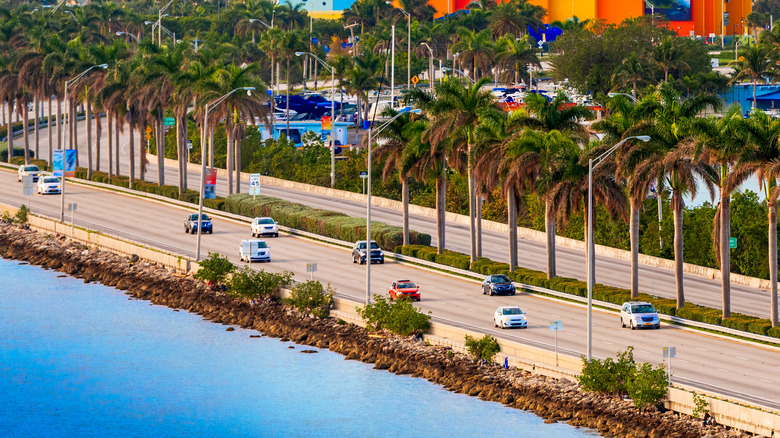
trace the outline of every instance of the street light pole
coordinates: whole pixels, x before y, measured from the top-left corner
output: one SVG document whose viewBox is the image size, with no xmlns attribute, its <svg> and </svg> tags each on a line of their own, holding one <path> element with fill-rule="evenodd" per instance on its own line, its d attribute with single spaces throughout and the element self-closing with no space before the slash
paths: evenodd
<svg viewBox="0 0 780 438">
<path fill-rule="evenodd" d="M 367 170 L 367 210 L 366 217 L 367 217 L 366 230 L 366 305 L 371 304 L 370 285 L 371 251 L 371 169 L 372 165 L 371 161 L 372 145 L 374 131 L 378 134 L 388 127 L 393 121 L 407 112 L 417 114 L 422 111 L 419 109 L 410 110 L 406 108 L 374 130 L 371 124 L 369 127 L 368 135 Z"/>
<path fill-rule="evenodd" d="M 588 217 L 586 242 L 587 246 L 587 269 L 588 271 L 587 280 L 587 356 L 588 360 L 592 359 L 592 301 L 593 289 L 595 282 L 595 247 L 593 233 L 593 169 L 602 163 L 606 158 L 617 150 L 621 146 L 629 140 L 636 139 L 646 142 L 650 140 L 650 136 L 643 135 L 629 137 L 622 140 L 605 152 L 594 159 L 589 159 L 588 168 Z"/>
<path fill-rule="evenodd" d="M 321 64 L 330 71 L 331 75 L 331 131 L 330 138 L 331 160 L 331 188 L 335 188 L 335 112 L 335 71 L 332 66 L 331 66 L 314 54 L 310 52 L 295 52 L 296 56 L 308 55 L 313 57 Z"/>
<path fill-rule="evenodd" d="M 68 139 L 67 135 L 70 128 L 70 123 L 72 115 L 71 106 L 68 100 L 68 88 L 79 80 L 94 68 L 107 68 L 108 64 L 101 64 L 92 66 L 85 70 L 74 78 L 66 81 L 65 84 L 64 99 L 68 108 L 68 114 L 65 125 L 64 144 L 65 149 L 71 149 L 68 144 Z M 62 156 L 63 162 L 62 162 L 61 195 L 61 210 L 60 221 L 64 223 L 65 187 L 65 153 L 63 149 Z"/>
<path fill-rule="evenodd" d="M 410 66 L 411 64 L 411 15 L 400 6 L 396 8 L 401 11 L 405 15 L 407 19 L 407 29 L 408 33 L 407 52 L 408 56 L 407 77 L 407 86 L 411 86 Z M 385 1 L 386 4 L 390 5 L 393 3 L 390 1 Z"/>
<path fill-rule="evenodd" d="M 139 38 L 133 34 L 129 32 L 125 32 L 117 31 L 116 34 L 118 36 L 127 35 L 131 37 L 137 42 L 139 41 Z"/>
<path fill-rule="evenodd" d="M 462 77 L 468 80 L 472 85 L 475 84 L 475 81 L 467 76 L 463 71 L 456 69 L 447 67 L 443 67 L 441 71 L 451 71 L 459 73 Z"/>
<path fill-rule="evenodd" d="M 200 191 L 197 224 L 198 231 L 196 249 L 196 256 L 195 260 L 197 263 L 200 259 L 203 208 L 205 191 L 205 178 L 206 162 L 205 158 L 206 142 L 206 138 L 208 130 L 208 119 L 209 109 L 214 107 L 222 102 L 233 93 L 240 90 L 246 90 L 251 97 L 251 91 L 256 89 L 253 87 L 243 87 L 234 89 L 221 97 L 210 103 L 206 104 L 205 109 L 203 127 L 203 134 L 201 137 L 201 166 Z"/>
<path fill-rule="evenodd" d="M 427 43 L 424 42 L 420 44 L 427 48 L 430 54 L 429 62 L 430 66 L 430 75 L 429 79 L 430 87 L 431 91 L 433 89 L 433 85 L 435 82 L 434 56 L 434 53 L 432 49 Z"/>
</svg>

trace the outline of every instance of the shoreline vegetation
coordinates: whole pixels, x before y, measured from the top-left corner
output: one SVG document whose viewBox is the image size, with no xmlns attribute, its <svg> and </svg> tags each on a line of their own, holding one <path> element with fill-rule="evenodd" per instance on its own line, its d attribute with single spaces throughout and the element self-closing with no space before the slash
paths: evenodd
<svg viewBox="0 0 780 438">
<path fill-rule="evenodd" d="M 495 364 L 479 363 L 462 354 L 454 354 L 450 348 L 428 346 L 422 341 L 385 334 L 379 336 L 361 327 L 332 318 L 310 317 L 282 304 L 278 299 L 266 298 L 252 302 L 225 294 L 188 275 L 177 274 L 173 269 L 107 251 L 90 248 L 67 238 L 34 231 L 3 222 L 0 226 L 0 256 L 56 270 L 89 282 L 96 282 L 122 290 L 130 297 L 149 301 L 154 304 L 196 313 L 211 322 L 256 330 L 265 335 L 339 353 L 347 359 L 373 363 L 375 369 L 424 378 L 451 391 L 501 403 L 507 406 L 532 412 L 549 423 L 562 421 L 573 426 L 591 428 L 606 436 L 631 437 L 726 437 L 748 435 L 719 425 L 705 424 L 704 420 L 668 411 L 662 412 L 654 407 L 638 410 L 630 400 L 603 394 L 583 391 L 576 383 L 542 376 L 518 369 L 505 369 Z"/>
</svg>

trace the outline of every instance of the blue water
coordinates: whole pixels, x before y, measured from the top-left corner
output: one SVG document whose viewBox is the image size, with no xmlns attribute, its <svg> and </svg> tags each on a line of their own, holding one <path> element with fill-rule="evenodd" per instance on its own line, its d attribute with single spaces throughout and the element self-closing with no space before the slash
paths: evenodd
<svg viewBox="0 0 780 438">
<path fill-rule="evenodd" d="M 0 259 L 0 406 L 0 437 L 36 436 L 55 437 L 114 436 L 155 437 L 169 436 L 368 437 L 420 436 L 451 437 L 518 435 L 526 437 L 569 437 L 596 436 L 594 431 L 577 429 L 564 424 L 546 424 L 533 414 L 448 391 L 423 379 L 395 375 L 321 349 L 317 354 L 299 354 L 304 347 L 270 338 L 250 338 L 251 330 L 226 331 L 224 326 L 204 321 L 197 315 L 130 299 L 120 291 L 69 277 L 58 278 L 59 273 Z"/>
</svg>

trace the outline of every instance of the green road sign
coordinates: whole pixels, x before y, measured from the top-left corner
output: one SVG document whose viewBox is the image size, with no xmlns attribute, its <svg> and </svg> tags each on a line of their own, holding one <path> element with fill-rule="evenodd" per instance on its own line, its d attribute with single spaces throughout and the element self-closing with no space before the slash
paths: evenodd
<svg viewBox="0 0 780 438">
<path fill-rule="evenodd" d="M 730 246 L 731 249 L 735 249 L 737 246 L 737 238 L 733 237 L 731 237 L 729 242 Z"/>
<path fill-rule="evenodd" d="M 164 126 L 169 127 L 175 126 L 175 119 L 172 117 L 165 117 L 164 120 Z"/>
</svg>

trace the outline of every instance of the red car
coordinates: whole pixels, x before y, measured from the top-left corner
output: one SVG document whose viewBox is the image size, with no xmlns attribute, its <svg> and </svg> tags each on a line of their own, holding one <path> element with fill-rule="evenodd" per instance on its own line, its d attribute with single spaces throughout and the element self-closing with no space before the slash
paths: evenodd
<svg viewBox="0 0 780 438">
<path fill-rule="evenodd" d="M 415 301 L 420 301 L 420 294 L 419 287 L 409 280 L 399 280 L 392 283 L 391 289 L 389 290 L 390 298 L 395 299 L 403 298 L 407 297 Z"/>
</svg>

